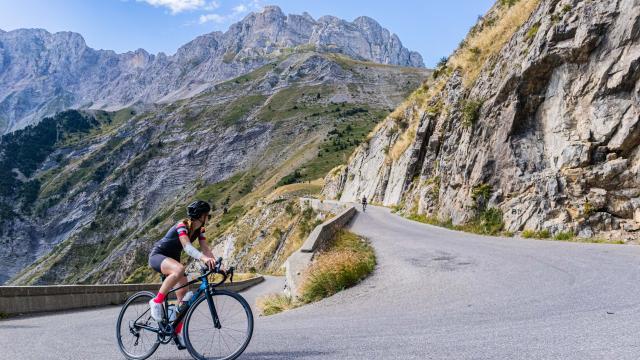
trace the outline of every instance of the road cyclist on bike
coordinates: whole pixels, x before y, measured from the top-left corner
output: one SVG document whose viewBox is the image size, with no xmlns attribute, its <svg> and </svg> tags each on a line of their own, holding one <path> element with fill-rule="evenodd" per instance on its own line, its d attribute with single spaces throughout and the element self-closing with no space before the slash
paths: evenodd
<svg viewBox="0 0 640 360">
<path fill-rule="evenodd" d="M 363 196 L 361 201 L 362 205 L 363 212 L 367 211 L 366 210 L 367 203 L 367 199 L 366 196 Z"/>
<path fill-rule="evenodd" d="M 210 217 L 211 206 L 205 201 L 197 200 L 187 206 L 187 217 L 170 228 L 163 238 L 155 243 L 149 255 L 149 264 L 153 269 L 166 277 L 163 281 L 158 293 L 155 298 L 149 301 L 151 316 L 157 321 L 161 321 L 163 317 L 163 303 L 166 296 L 173 287 L 188 283 L 185 274 L 185 266 L 180 263 L 180 257 L 182 250 L 191 257 L 201 261 L 210 268 L 215 268 L 216 261 L 206 240 L 205 233 L 205 226 Z M 176 328 L 179 349 L 184 349 L 185 345 L 181 330 L 182 330 L 182 321 Z M 176 297 L 180 304 L 188 290 L 186 287 L 176 291 Z M 198 239 L 202 252 L 197 250 L 191 243 Z"/>
</svg>

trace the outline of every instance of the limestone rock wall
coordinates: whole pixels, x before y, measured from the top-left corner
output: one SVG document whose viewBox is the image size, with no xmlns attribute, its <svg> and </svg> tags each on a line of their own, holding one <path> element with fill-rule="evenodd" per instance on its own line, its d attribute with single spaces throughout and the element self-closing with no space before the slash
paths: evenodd
<svg viewBox="0 0 640 360">
<path fill-rule="evenodd" d="M 344 170 L 327 178 L 326 195 L 351 201 L 364 195 L 386 205 L 400 205 L 405 212 L 414 212 L 452 219 L 453 223 L 463 223 L 475 215 L 474 189 L 490 189 L 487 206 L 502 209 L 506 230 L 512 231 L 549 229 L 552 233 L 570 231 L 585 237 L 608 236 L 626 239 L 636 238 L 640 223 L 640 127 L 639 119 L 640 4 L 631 0 L 607 1 L 574 1 L 544 0 L 497 54 L 486 61 L 476 81 L 469 85 L 464 84 L 464 73 L 453 68 L 442 90 L 422 104 L 411 102 L 399 119 L 390 117 L 373 135 L 369 142 L 358 149 Z M 390 128 L 410 119 L 416 119 L 415 134 L 399 156 L 386 153 L 403 138 Z M 478 115 L 471 125 L 465 121 L 466 105 L 473 101 L 479 102 Z"/>
</svg>

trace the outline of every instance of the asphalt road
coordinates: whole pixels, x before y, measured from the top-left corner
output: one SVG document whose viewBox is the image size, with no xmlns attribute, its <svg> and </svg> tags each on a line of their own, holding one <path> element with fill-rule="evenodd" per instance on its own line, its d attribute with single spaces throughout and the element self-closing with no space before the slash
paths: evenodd
<svg viewBox="0 0 640 360">
<path fill-rule="evenodd" d="M 379 263 L 374 274 L 359 285 L 320 302 L 274 316 L 256 318 L 254 338 L 241 359 L 594 359 L 639 359 L 640 353 L 640 247 L 484 237 L 457 232 L 408 221 L 390 213 L 387 209 L 370 207 L 366 213 L 359 213 L 351 225 L 351 230 L 369 238 L 375 247 Z M 0 359 L 121 359 L 114 338 L 114 326 L 119 307 L 97 309 L 0 321 Z M 252 304 L 259 294 L 279 290 L 282 285 L 281 279 L 269 278 L 265 282 L 243 293 Z M 160 347 L 153 359 L 188 359 L 189 355 L 168 345 Z"/>
</svg>

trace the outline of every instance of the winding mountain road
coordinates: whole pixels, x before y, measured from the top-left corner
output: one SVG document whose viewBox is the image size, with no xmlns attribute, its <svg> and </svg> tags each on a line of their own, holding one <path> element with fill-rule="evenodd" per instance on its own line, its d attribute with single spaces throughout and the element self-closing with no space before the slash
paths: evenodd
<svg viewBox="0 0 640 360">
<path fill-rule="evenodd" d="M 270 317 L 256 317 L 254 339 L 241 359 L 580 359 L 640 359 L 640 247 L 486 237 L 457 232 L 409 221 L 392 214 L 386 209 L 371 206 L 366 213 L 359 213 L 350 226 L 351 230 L 369 238 L 375 247 L 379 263 L 374 274 L 357 286 L 320 302 Z M 121 359 L 114 338 L 114 328 L 119 306 L 97 309 L 28 317 L 0 321 L 0 359 Z M 282 279 L 269 277 L 267 281 L 243 293 L 252 304 L 259 294 L 280 290 Z M 178 351 L 172 346 L 161 346 L 153 359 L 190 359 L 188 353 Z"/>
</svg>

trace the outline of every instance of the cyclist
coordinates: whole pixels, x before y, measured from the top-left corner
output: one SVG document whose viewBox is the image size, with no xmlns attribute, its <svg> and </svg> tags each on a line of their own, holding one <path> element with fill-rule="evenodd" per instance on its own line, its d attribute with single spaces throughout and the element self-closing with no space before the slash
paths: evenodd
<svg viewBox="0 0 640 360">
<path fill-rule="evenodd" d="M 366 211 L 367 201 L 367 200 L 366 196 L 363 196 L 361 201 L 362 203 L 363 212 Z"/>
<path fill-rule="evenodd" d="M 164 237 L 155 243 L 149 255 L 149 265 L 156 271 L 166 276 L 156 297 L 149 301 L 151 316 L 159 323 L 163 317 L 163 303 L 167 294 L 174 286 L 186 284 L 187 280 L 184 273 L 186 267 L 180 263 L 180 256 L 183 249 L 189 256 L 203 262 L 212 269 L 216 262 L 206 240 L 205 233 L 205 225 L 210 216 L 211 206 L 206 201 L 197 200 L 188 205 L 187 210 L 188 217 L 171 227 Z M 186 287 L 175 292 L 179 303 L 187 291 Z M 181 343 L 184 343 L 181 334 L 182 322 L 176 328 L 176 332 Z M 199 239 L 201 253 L 191 244 L 195 239 Z"/>
</svg>

